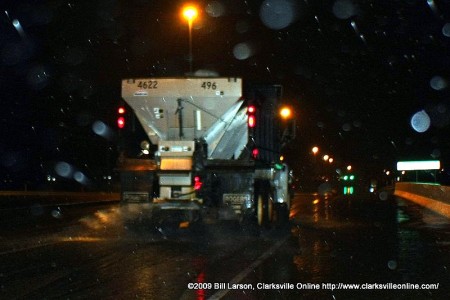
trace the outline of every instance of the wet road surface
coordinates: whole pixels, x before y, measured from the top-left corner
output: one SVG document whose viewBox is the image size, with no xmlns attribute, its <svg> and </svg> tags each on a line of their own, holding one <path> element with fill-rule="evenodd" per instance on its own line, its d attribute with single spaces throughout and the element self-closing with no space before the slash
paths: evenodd
<svg viewBox="0 0 450 300">
<path fill-rule="evenodd" d="M 294 199 L 291 211 L 291 228 L 287 231 L 266 229 L 258 236 L 242 230 L 234 223 L 209 224 L 200 231 L 154 232 L 131 230 L 123 221 L 123 212 L 118 205 L 52 210 L 47 211 L 48 220 L 36 222 L 38 226 L 22 221 L 15 227 L 12 220 L 7 227 L 3 223 L 0 235 L 0 299 L 313 299 L 447 299 L 450 291 L 450 224 L 448 220 L 401 199 L 381 200 L 377 197 L 342 196 L 326 197 L 302 193 Z"/>
</svg>

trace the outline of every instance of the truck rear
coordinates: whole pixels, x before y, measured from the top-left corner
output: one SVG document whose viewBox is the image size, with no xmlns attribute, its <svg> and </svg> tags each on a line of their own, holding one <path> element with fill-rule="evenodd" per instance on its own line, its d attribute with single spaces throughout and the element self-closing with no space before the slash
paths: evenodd
<svg viewBox="0 0 450 300">
<path fill-rule="evenodd" d="M 290 172 L 287 166 L 280 161 L 283 129 L 277 114 L 282 92 L 281 86 L 244 84 L 241 78 L 146 78 L 122 80 L 122 97 L 126 104 L 119 109 L 120 115 L 118 119 L 120 141 L 118 166 L 121 176 L 121 202 L 131 214 L 131 221 L 150 220 L 157 223 L 173 223 L 183 227 L 201 220 L 237 220 L 244 224 L 254 224 L 265 226 L 273 222 L 287 223 L 290 203 L 289 192 Z M 140 145 L 137 151 L 135 145 Z"/>
</svg>

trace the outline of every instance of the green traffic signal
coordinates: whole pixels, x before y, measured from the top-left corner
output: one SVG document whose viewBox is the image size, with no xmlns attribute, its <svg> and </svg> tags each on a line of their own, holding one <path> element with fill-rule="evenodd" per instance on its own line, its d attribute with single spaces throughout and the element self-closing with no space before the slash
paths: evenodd
<svg viewBox="0 0 450 300">
<path fill-rule="evenodd" d="M 350 180 L 351 181 L 355 179 L 355 176 L 352 174 L 348 175 L 345 175 L 342 177 L 344 181 Z"/>
</svg>

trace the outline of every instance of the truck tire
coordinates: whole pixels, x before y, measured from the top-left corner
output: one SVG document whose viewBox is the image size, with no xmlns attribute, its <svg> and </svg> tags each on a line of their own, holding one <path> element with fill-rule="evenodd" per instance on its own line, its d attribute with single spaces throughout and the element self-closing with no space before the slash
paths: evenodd
<svg viewBox="0 0 450 300">
<path fill-rule="evenodd" d="M 258 194 L 257 201 L 256 211 L 257 213 L 257 221 L 259 226 L 261 226 L 263 225 L 265 220 L 264 215 L 264 202 L 263 198 L 261 194 Z"/>
<path fill-rule="evenodd" d="M 268 227 L 271 223 L 273 220 L 273 202 L 272 198 L 268 189 L 263 189 L 261 188 L 257 193 L 257 198 L 256 196 L 257 202 L 256 209 L 258 225 L 261 227 Z"/>
</svg>

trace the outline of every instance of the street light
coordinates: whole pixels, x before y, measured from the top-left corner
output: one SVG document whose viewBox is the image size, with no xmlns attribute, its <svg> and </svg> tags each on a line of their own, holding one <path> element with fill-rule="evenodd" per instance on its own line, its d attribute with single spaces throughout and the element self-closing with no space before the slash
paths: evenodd
<svg viewBox="0 0 450 300">
<path fill-rule="evenodd" d="M 319 148 L 316 146 L 315 145 L 312 149 L 312 151 L 314 158 L 314 163 L 316 163 L 316 156 L 319 151 Z"/>
<path fill-rule="evenodd" d="M 280 106 L 278 113 L 282 120 L 282 124 L 280 124 L 282 133 L 281 140 L 283 146 L 285 141 L 289 141 L 295 139 L 296 133 L 296 123 L 295 118 L 294 118 L 292 109 L 288 106 L 282 106 L 281 108 Z"/>
<path fill-rule="evenodd" d="M 292 112 L 290 108 L 288 107 L 282 107 L 280 110 L 280 116 L 284 119 L 286 120 L 291 118 L 292 114 Z"/>
<path fill-rule="evenodd" d="M 193 21 L 197 18 L 198 14 L 198 10 L 195 6 L 191 5 L 187 5 L 183 7 L 182 12 L 182 16 L 186 19 L 188 23 L 189 33 L 189 68 L 191 74 L 192 72 L 193 55 L 192 52 L 192 29 Z"/>
</svg>

